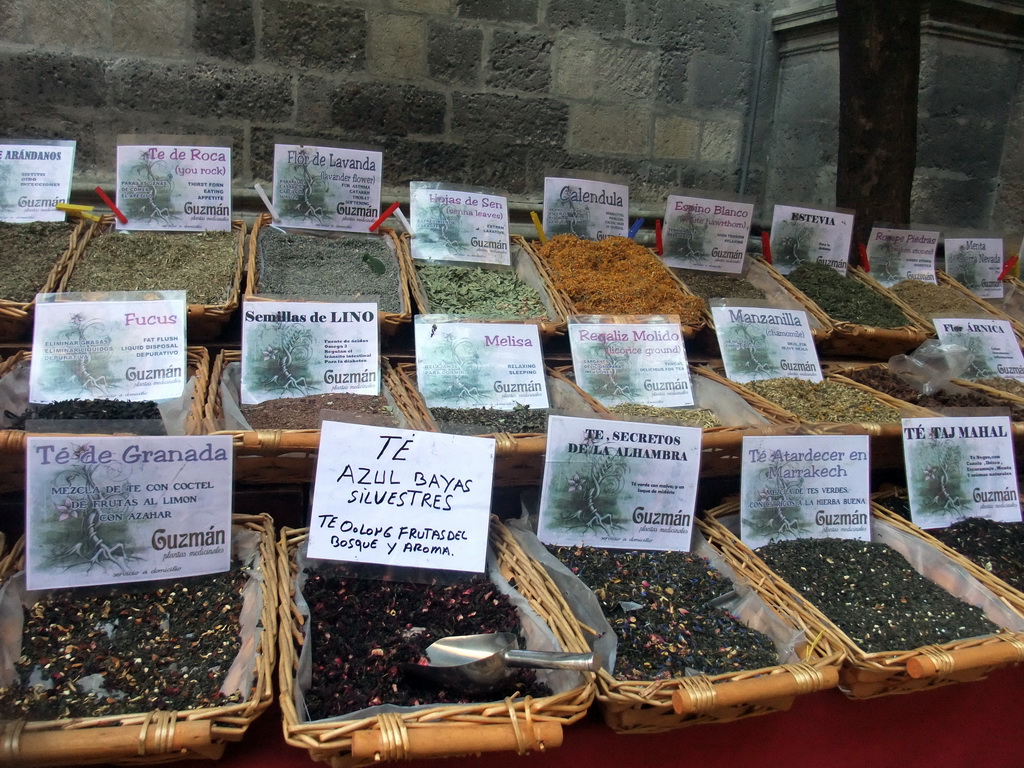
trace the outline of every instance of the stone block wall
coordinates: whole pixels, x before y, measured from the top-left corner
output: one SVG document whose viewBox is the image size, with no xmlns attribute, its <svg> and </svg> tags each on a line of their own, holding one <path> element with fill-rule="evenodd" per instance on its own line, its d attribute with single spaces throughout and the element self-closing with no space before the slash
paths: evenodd
<svg viewBox="0 0 1024 768">
<path fill-rule="evenodd" d="M 84 0 L 71 6 L 51 0 L 1 0 L 0 5 L 0 64 L 7 74 L 0 89 L 4 110 L 2 134 L 12 137 L 70 137 L 79 140 L 76 178 L 104 180 L 111 177 L 118 134 L 224 135 L 232 144 L 237 187 L 269 177 L 273 141 L 278 137 L 373 144 L 385 150 L 385 185 L 399 189 L 416 178 L 495 186 L 514 196 L 539 197 L 544 174 L 562 167 L 625 176 L 637 203 L 661 204 L 669 190 L 682 186 L 736 189 L 750 95 L 755 37 L 767 18 L 765 4 L 722 0 L 215 0 Z"/>
<path fill-rule="evenodd" d="M 387 196 L 403 197 L 410 179 L 492 186 L 523 202 L 540 200 L 543 176 L 560 168 L 622 176 L 630 185 L 635 215 L 660 215 L 666 195 L 685 187 L 756 195 L 762 222 L 775 202 L 830 206 L 834 201 L 838 65 L 832 5 L 828 0 L 82 0 L 72 5 L 54 0 L 0 0 L 1 135 L 12 138 L 74 138 L 79 142 L 75 181 L 86 188 L 111 181 L 118 134 L 220 136 L 232 145 L 236 193 L 244 199 L 255 180 L 268 180 L 275 139 L 371 144 L 383 148 Z M 1021 94 L 1024 10 L 1008 0 L 932 0 L 925 5 L 973 9 L 964 22 L 931 10 L 922 55 L 921 123 L 914 217 L 922 223 L 1024 226 L 1024 98 Z"/>
</svg>

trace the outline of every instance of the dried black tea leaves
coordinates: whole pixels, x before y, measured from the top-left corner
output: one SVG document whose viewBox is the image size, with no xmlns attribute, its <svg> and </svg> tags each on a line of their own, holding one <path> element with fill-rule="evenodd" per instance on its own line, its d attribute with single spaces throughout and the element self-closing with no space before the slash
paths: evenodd
<svg viewBox="0 0 1024 768">
<path fill-rule="evenodd" d="M 925 408 L 974 408 L 983 407 L 1009 408 L 1013 421 L 1024 419 L 1024 406 L 1007 401 L 998 401 L 975 392 L 952 392 L 940 391 L 926 396 L 913 387 L 894 376 L 885 368 L 879 365 L 853 370 L 842 371 L 843 376 L 885 394 Z"/>
<path fill-rule="evenodd" d="M 146 427 L 145 434 L 164 434 L 162 416 L 156 403 L 152 401 L 124 401 L 108 399 L 61 400 L 50 404 L 32 405 L 20 415 L 5 413 L 11 429 L 24 429 L 27 422 L 35 420 L 55 421 L 94 421 L 115 422 L 149 421 L 159 425 L 155 433 L 151 427 Z"/>
<path fill-rule="evenodd" d="M 742 277 L 731 274 L 711 271 L 677 268 L 673 270 L 691 292 L 705 299 L 724 298 L 741 298 L 762 299 L 766 298 L 765 292 Z"/>
<path fill-rule="evenodd" d="M 403 311 L 401 296 L 401 274 L 397 257 L 381 235 L 356 235 L 333 237 L 294 233 L 271 227 L 262 227 L 257 237 L 258 292 L 264 295 L 278 295 L 309 299 L 333 297 L 376 297 L 380 312 L 397 314 Z"/>
<path fill-rule="evenodd" d="M 549 551 L 594 591 L 618 638 L 614 676 L 626 680 L 654 680 L 685 676 L 687 668 L 709 675 L 722 674 L 777 665 L 778 655 L 771 638 L 746 626 L 726 611 L 708 604 L 732 591 L 732 582 L 712 567 L 706 559 L 686 552 L 609 550 L 593 547 L 549 547 Z"/>
<path fill-rule="evenodd" d="M 225 573 L 157 583 L 140 591 L 126 590 L 124 586 L 91 589 L 57 590 L 25 610 L 21 657 L 15 661 L 17 680 L 10 688 L 0 690 L 0 719 L 28 718 L 34 720 L 119 715 L 157 710 L 183 710 L 222 705 L 243 700 L 237 693 L 226 696 L 219 691 L 240 646 L 239 618 L 247 570 L 237 568 Z"/>
<path fill-rule="evenodd" d="M 312 720 L 333 717 L 384 704 L 406 706 L 501 699 L 515 694 L 539 696 L 551 695 L 546 686 L 537 682 L 534 670 L 516 670 L 502 685 L 484 698 L 433 685 L 403 671 L 400 665 L 426 663 L 425 649 L 435 641 L 448 636 L 510 631 L 520 636 L 520 621 L 514 605 L 488 579 L 479 576 L 460 584 L 445 586 L 349 578 L 324 569 L 309 572 L 302 593 L 311 611 L 312 683 L 304 698 Z"/>
<path fill-rule="evenodd" d="M 981 609 L 961 601 L 915 571 L 903 556 L 885 544 L 848 539 L 803 538 L 777 542 L 759 548 L 755 551 L 773 570 L 823 613 L 867 653 L 918 648 L 996 633 L 1000 628 L 985 617 Z"/>
<path fill-rule="evenodd" d="M 105 234 L 91 241 L 71 272 L 67 291 L 138 291 L 185 290 L 188 304 L 217 305 L 226 303 L 231 295 L 238 266 L 237 235 L 231 232 L 205 232 L 167 233 L 138 232 Z"/>
</svg>

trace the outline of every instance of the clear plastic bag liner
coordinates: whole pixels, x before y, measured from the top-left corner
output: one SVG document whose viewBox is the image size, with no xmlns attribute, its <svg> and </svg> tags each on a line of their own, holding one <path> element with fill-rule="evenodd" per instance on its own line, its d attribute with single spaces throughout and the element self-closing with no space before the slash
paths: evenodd
<svg viewBox="0 0 1024 768">
<path fill-rule="evenodd" d="M 943 343 L 935 339 L 926 341 L 910 354 L 902 354 L 891 357 L 888 362 L 888 370 L 894 376 L 923 394 L 930 395 L 943 390 L 952 379 L 958 378 L 969 368 L 974 356 L 968 349 L 957 344 Z"/>
<path fill-rule="evenodd" d="M 0 379 L 0 428 L 11 428 L 13 421 L 7 414 L 19 417 L 29 408 L 29 384 L 30 366 L 28 361 L 23 361 Z M 185 435 L 187 419 L 192 409 L 192 400 L 196 382 L 194 375 L 187 380 L 180 397 L 155 402 L 162 416 L 164 429 L 167 435 Z M 55 431 L 51 424 L 51 429 L 41 429 L 41 431 Z"/>
<path fill-rule="evenodd" d="M 719 382 L 694 373 L 691 378 L 695 403 L 693 407 L 713 410 L 724 427 L 762 426 L 770 423 L 768 419 L 761 414 L 738 394 Z"/>
<path fill-rule="evenodd" d="M 508 526 L 516 540 L 528 555 L 543 566 L 557 586 L 579 622 L 595 630 L 598 635 L 587 638 L 604 669 L 614 670 L 616 654 L 617 637 L 604 615 L 597 598 L 588 586 L 552 555 L 536 536 L 529 518 L 530 499 L 524 498 L 523 517 L 507 522 Z M 717 606 L 733 615 L 742 623 L 769 636 L 774 642 L 781 664 L 801 662 L 797 649 L 806 643 L 805 633 L 784 621 L 755 593 L 738 578 L 733 570 L 702 536 L 699 531 L 693 530 L 691 553 L 706 558 L 712 567 L 731 580 L 734 586 L 732 597 Z"/>
<path fill-rule="evenodd" d="M 233 560 L 251 565 L 242 594 L 242 608 L 239 615 L 240 647 L 230 666 L 220 689 L 221 693 L 228 695 L 239 692 L 245 695 L 253 688 L 262 606 L 262 585 L 264 578 L 259 550 L 260 533 L 240 526 L 232 526 L 232 546 Z M 0 686 L 10 686 L 16 678 L 15 662 L 20 658 L 24 628 L 24 611 L 46 595 L 45 591 L 30 591 L 25 589 L 25 572 L 21 571 L 12 576 L 0 589 Z M 117 698 L 118 691 L 105 691 L 101 686 L 95 689 Z M 139 583 L 127 586 L 140 587 Z"/>
<path fill-rule="evenodd" d="M 923 539 L 901 530 L 882 520 L 872 517 L 872 541 L 885 544 L 899 552 L 916 571 L 966 603 L 981 608 L 989 619 L 1000 626 L 1018 632 L 1024 630 L 1024 618 L 1009 609 L 999 598 L 961 566 Z M 719 522 L 739 538 L 740 516 L 736 513 L 718 518 Z"/>
<path fill-rule="evenodd" d="M 311 722 L 304 701 L 305 694 L 312 686 L 312 646 L 310 610 L 303 596 L 307 568 L 315 567 L 317 561 L 308 559 L 306 553 L 306 544 L 302 543 L 297 551 L 296 558 L 298 569 L 295 579 L 295 601 L 299 614 L 304 618 L 302 629 L 304 640 L 296 671 L 295 706 L 300 722 Z M 512 587 L 502 575 L 495 554 L 489 548 L 487 559 L 487 576 L 501 593 L 507 595 L 516 609 L 520 619 L 527 649 L 558 652 L 563 650 L 550 628 L 522 595 Z M 546 684 L 556 694 L 567 692 L 583 684 L 582 673 L 563 670 L 542 670 L 537 671 L 537 679 Z M 412 706 L 401 706 L 385 704 L 315 721 L 326 722 L 357 720 L 385 713 L 411 712 L 443 705 L 431 704 Z M 451 704 L 456 707 L 465 705 Z"/>
<path fill-rule="evenodd" d="M 242 430 L 249 431 L 253 429 L 243 416 L 240 407 L 240 385 L 241 365 L 236 361 L 224 366 L 219 384 L 221 411 L 219 428 L 225 430 Z M 400 409 L 387 387 L 382 384 L 380 393 L 386 400 L 401 428 L 408 428 L 408 420 Z M 330 420 L 351 423 L 359 421 L 348 413 L 337 411 L 325 411 L 324 414 L 331 416 Z M 359 417 L 365 421 L 365 417 L 360 413 Z"/>
</svg>

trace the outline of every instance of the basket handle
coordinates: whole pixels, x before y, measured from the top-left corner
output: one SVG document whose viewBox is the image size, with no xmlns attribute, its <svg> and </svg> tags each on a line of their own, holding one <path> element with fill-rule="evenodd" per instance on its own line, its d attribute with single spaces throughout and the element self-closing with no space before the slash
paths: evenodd
<svg viewBox="0 0 1024 768">
<path fill-rule="evenodd" d="M 1006 665 L 1024 661 L 1024 634 L 1000 636 L 1002 641 L 945 651 L 933 646 L 920 648 L 921 653 L 908 659 L 906 663 L 907 674 L 912 678 L 917 679 L 948 675 L 954 672 L 986 667 Z"/>
<path fill-rule="evenodd" d="M 784 672 L 721 682 L 713 685 L 705 676 L 682 678 L 680 687 L 672 693 L 673 708 L 676 714 L 703 714 L 713 710 L 803 694 L 835 687 L 838 683 L 838 669 L 833 666 L 820 668 L 805 664 L 783 665 Z"/>
<path fill-rule="evenodd" d="M 515 725 L 511 723 L 480 725 L 433 725 L 422 728 L 399 726 L 400 734 L 386 729 L 360 730 L 352 733 L 352 756 L 357 760 L 385 761 L 403 759 L 443 757 L 501 751 L 530 752 L 542 752 L 562 745 L 562 723 L 545 721 L 519 722 Z"/>
</svg>

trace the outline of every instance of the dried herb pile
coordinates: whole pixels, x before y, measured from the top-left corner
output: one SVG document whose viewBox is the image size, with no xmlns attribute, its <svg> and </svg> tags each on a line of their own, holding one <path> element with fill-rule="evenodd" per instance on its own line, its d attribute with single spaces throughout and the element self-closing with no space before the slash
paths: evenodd
<svg viewBox="0 0 1024 768">
<path fill-rule="evenodd" d="M 46 404 L 30 406 L 23 414 L 16 415 L 6 411 L 5 415 L 11 423 L 8 428 L 17 429 L 24 429 L 26 420 L 64 420 L 83 421 L 88 420 L 115 421 L 153 421 L 159 423 L 159 434 L 164 434 L 161 414 L 156 403 L 152 401 L 122 401 L 107 399 L 87 399 L 85 400 L 67 400 Z M 153 434 L 148 429 L 146 434 Z"/>
<path fill-rule="evenodd" d="M 514 271 L 453 266 L 440 264 L 423 264 L 416 267 L 428 299 L 431 313 L 472 315 L 490 319 L 546 317 L 548 313 L 538 292 L 519 278 Z"/>
<path fill-rule="evenodd" d="M 818 539 L 804 538 L 773 543 L 757 549 L 757 554 L 792 587 L 820 610 L 863 650 L 868 653 L 916 648 L 996 633 L 999 628 L 986 618 L 979 608 L 964 603 L 916 572 L 901 554 L 884 544 L 845 539 Z"/>
<path fill-rule="evenodd" d="M 240 404 L 241 413 L 252 429 L 319 429 L 321 425 L 321 412 L 325 410 L 338 411 L 359 417 L 359 422 L 385 426 L 398 426 L 398 421 L 385 397 L 381 395 L 361 395 L 345 393 L 335 393 L 271 400 L 256 404 Z"/>
<path fill-rule="evenodd" d="M 686 295 L 671 278 L 670 274 L 654 254 L 629 238 L 611 237 L 598 241 L 583 240 L 573 235 L 554 236 L 537 251 L 549 269 L 555 286 L 569 297 L 577 313 L 586 314 L 678 314 L 683 325 L 693 325 L 700 322 L 706 303 L 702 298 Z"/>
<path fill-rule="evenodd" d="M 943 528 L 928 530 L 932 536 L 1016 589 L 1024 591 L 1024 522 L 997 522 L 986 518 L 970 517 Z M 906 519 L 911 520 L 909 500 L 901 496 L 882 498 L 878 503 Z"/>
<path fill-rule="evenodd" d="M 853 277 L 841 275 L 829 266 L 815 262 L 803 264 L 788 274 L 787 279 L 816 303 L 834 320 L 872 327 L 897 328 L 911 324 L 902 311 L 892 301 Z"/>
<path fill-rule="evenodd" d="M 726 611 L 707 604 L 732 591 L 732 582 L 712 567 L 706 559 L 684 552 L 606 550 L 592 547 L 549 547 L 550 551 L 594 591 L 618 638 L 615 677 L 627 680 L 653 680 L 684 676 L 688 668 L 710 676 L 778 665 L 778 654 L 770 637 L 747 627 Z"/>
<path fill-rule="evenodd" d="M 652 406 L 639 403 L 623 403 L 608 409 L 613 413 L 624 416 L 642 419 L 656 419 L 664 421 L 669 421 L 682 426 L 699 427 L 705 429 L 722 426 L 720 419 L 713 410 L 701 408 L 676 408 Z"/>
<path fill-rule="evenodd" d="M 1024 397 L 1024 383 L 1015 379 L 999 377 L 994 377 L 990 378 L 976 379 L 976 383 L 982 384 L 1020 397 Z"/>
<path fill-rule="evenodd" d="M 548 413 L 548 409 L 533 409 L 527 405 L 517 404 L 512 410 L 506 410 L 484 407 L 459 409 L 443 407 L 430 408 L 431 417 L 447 432 L 474 434 L 497 432 L 504 432 L 512 434 L 535 433 L 546 433 Z M 469 430 L 459 429 L 458 424 L 473 428 Z"/>
<path fill-rule="evenodd" d="M 271 227 L 262 227 L 257 237 L 258 294 L 298 297 L 309 299 L 340 296 L 351 297 L 377 297 L 380 312 L 401 313 L 401 276 L 397 257 L 381 236 L 359 235 L 332 237 L 292 233 Z"/>
<path fill-rule="evenodd" d="M 765 292 L 745 279 L 731 274 L 711 271 L 676 268 L 674 272 L 685 284 L 691 292 L 705 299 L 722 298 L 743 298 L 762 299 L 766 298 Z"/>
<path fill-rule="evenodd" d="M 793 378 L 774 378 L 749 382 L 743 385 L 768 400 L 795 414 L 804 421 L 845 423 L 852 422 L 885 423 L 899 422 L 902 417 L 897 409 L 883 403 L 871 395 L 850 385 L 828 380 L 816 382 Z"/>
<path fill-rule="evenodd" d="M 918 280 L 903 280 L 890 287 L 891 291 L 922 315 L 928 317 L 935 315 L 959 317 L 983 317 L 989 315 L 978 304 L 949 285 L 931 283 Z"/>
<path fill-rule="evenodd" d="M 0 692 L 0 719 L 28 718 L 35 720 L 113 715 L 159 710 L 182 710 L 222 705 L 243 700 L 238 693 L 226 696 L 218 691 L 240 647 L 239 622 L 246 569 L 236 568 L 230 572 L 153 585 L 142 591 L 125 591 L 124 586 L 96 589 L 59 590 L 25 610 L 22 656 L 16 661 L 17 683 Z"/>
<path fill-rule="evenodd" d="M 546 686 L 537 682 L 533 670 L 515 670 L 497 691 L 469 694 L 435 686 L 403 671 L 399 665 L 426 663 L 425 649 L 432 643 L 447 636 L 509 631 L 519 633 L 520 622 L 513 604 L 482 576 L 452 587 L 348 578 L 326 569 L 309 573 L 302 593 L 311 611 L 310 634 L 312 645 L 312 684 L 304 699 L 312 720 L 332 717 L 383 704 L 403 706 L 498 699 L 515 694 L 540 696 L 551 695 Z"/>
<path fill-rule="evenodd" d="M 34 300 L 35 296 L 44 286 L 51 270 L 68 249 L 71 235 L 75 225 L 62 222 L 6 223 L 0 221 L 0 257 L 4 265 L 0 273 L 0 299 L 17 302 L 28 303 Z"/>
<path fill-rule="evenodd" d="M 980 407 L 1002 407 L 1009 408 L 1013 420 L 1024 420 L 1024 406 L 1008 402 L 1000 402 L 975 392 L 956 393 L 940 391 L 929 395 L 924 395 L 910 385 L 893 376 L 884 366 L 873 366 L 841 372 L 843 376 L 888 395 L 925 408 Z"/>
<path fill-rule="evenodd" d="M 91 241 L 71 272 L 66 291 L 133 291 L 186 290 L 186 301 L 191 304 L 216 305 L 226 303 L 232 292 L 238 261 L 235 233 L 229 232 L 152 233 L 148 232 L 115 233 L 111 232 Z"/>
</svg>

